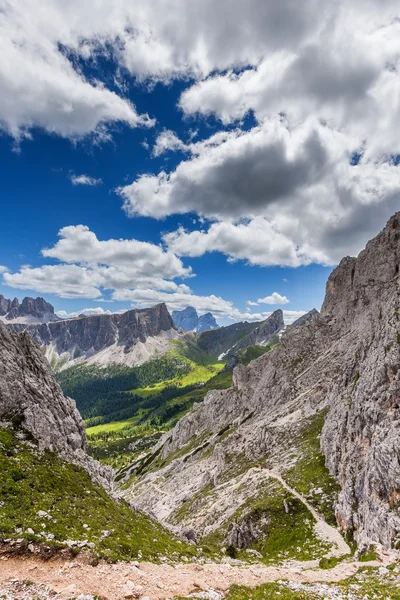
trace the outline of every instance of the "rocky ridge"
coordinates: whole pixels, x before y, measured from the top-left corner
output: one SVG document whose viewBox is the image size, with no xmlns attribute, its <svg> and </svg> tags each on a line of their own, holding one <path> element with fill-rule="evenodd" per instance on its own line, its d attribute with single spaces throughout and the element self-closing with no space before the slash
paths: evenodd
<svg viewBox="0 0 400 600">
<path fill-rule="evenodd" d="M 106 365 L 116 363 L 131 366 L 139 365 L 153 356 L 155 352 L 165 352 L 169 350 L 169 341 L 181 337 L 175 328 L 165 304 L 159 304 L 151 308 L 139 310 L 130 310 L 120 314 L 108 314 L 61 320 L 56 322 L 28 326 L 16 324 L 9 326 L 16 331 L 27 331 L 36 343 L 44 347 L 46 356 L 55 370 L 74 364 L 84 363 Z"/>
<path fill-rule="evenodd" d="M 376 543 L 395 548 L 400 542 L 400 394 L 400 303 L 399 280 L 400 248 L 400 213 L 396 213 L 378 236 L 369 242 L 357 258 L 345 257 L 328 279 L 325 299 L 320 315 L 314 315 L 310 322 L 288 330 L 282 338 L 279 346 L 248 365 L 238 365 L 233 372 L 233 387 L 228 390 L 210 392 L 204 401 L 179 421 L 175 428 L 161 439 L 146 464 L 132 470 L 138 474 L 135 482 L 125 494 L 139 506 L 164 521 L 192 527 L 198 536 L 206 536 L 222 527 L 230 519 L 246 528 L 246 519 L 237 522 L 237 513 L 259 496 L 269 473 L 256 467 L 259 462 L 268 461 L 268 467 L 279 473 L 305 476 L 302 472 L 295 474 L 301 460 L 302 433 L 316 416 L 324 420 L 319 446 L 330 473 L 341 487 L 336 503 L 336 519 L 341 528 L 355 539 L 360 549 Z M 313 498 L 321 492 L 310 479 L 309 492 Z"/>
<path fill-rule="evenodd" d="M 35 299 L 30 297 L 26 297 L 20 302 L 16 297 L 12 300 L 6 298 L 0 294 L 0 319 L 5 322 L 17 321 L 20 323 L 43 323 L 61 320 L 54 312 L 54 308 L 50 303 L 46 302 L 43 298 L 39 297 Z"/>
<path fill-rule="evenodd" d="M 211 331 L 207 331 L 201 334 L 197 340 L 197 344 L 200 349 L 208 354 L 217 356 L 221 359 L 228 355 L 233 355 L 239 350 L 254 344 L 261 345 L 265 345 L 284 328 L 283 312 L 279 309 L 262 322 L 240 322 Z"/>
</svg>

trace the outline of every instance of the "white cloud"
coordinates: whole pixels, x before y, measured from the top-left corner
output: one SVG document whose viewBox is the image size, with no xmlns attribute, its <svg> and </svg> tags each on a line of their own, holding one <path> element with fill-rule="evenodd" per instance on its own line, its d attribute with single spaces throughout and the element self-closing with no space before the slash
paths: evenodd
<svg viewBox="0 0 400 600">
<path fill-rule="evenodd" d="M 187 151 L 189 147 L 181 141 L 173 131 L 165 130 L 158 135 L 152 152 L 153 156 L 157 157 L 163 154 L 168 151 L 178 151 L 176 150 Z"/>
<path fill-rule="evenodd" d="M 49 265 L 33 268 L 27 266 L 21 267 L 18 273 L 7 273 L 3 275 L 4 282 L 12 287 L 35 290 L 42 293 L 54 293 L 62 297 L 71 298 L 75 297 L 98 298 L 102 296 L 102 290 L 110 290 L 132 288 L 149 288 L 173 292 L 178 291 L 183 294 L 190 294 L 190 289 L 185 283 L 177 284 L 173 279 L 192 277 L 191 267 L 185 267 L 180 259 L 173 253 L 153 244 L 136 240 L 112 239 L 101 241 L 85 225 L 64 227 L 59 233 L 60 240 L 52 247 L 42 249 L 42 256 L 59 260 L 61 264 Z"/>
<path fill-rule="evenodd" d="M 249 306 L 258 306 L 260 305 L 256 302 L 249 300 L 245 303 Z"/>
<path fill-rule="evenodd" d="M 90 176 L 84 174 L 78 175 L 72 174 L 70 177 L 71 181 L 73 185 L 83 185 L 94 186 L 102 184 L 102 179 L 100 178 L 94 178 Z"/>
<path fill-rule="evenodd" d="M 131 103 L 108 89 L 99 81 L 89 81 L 67 56 L 60 45 L 71 45 L 71 49 L 83 39 L 90 25 L 82 23 L 75 29 L 75 17 L 78 22 L 84 11 L 77 4 L 68 8 L 55 0 L 47 0 L 45 6 L 25 0 L 16 3 L 3 3 L 0 19 L 0 127 L 16 139 L 29 135 L 32 128 L 39 127 L 62 136 L 73 139 L 92 133 L 105 137 L 108 123 L 123 122 L 133 127 L 153 124 L 146 115 L 139 115 Z"/>
<path fill-rule="evenodd" d="M 6 266 L 0 265 L 0 274 L 3 274 L 9 271 L 9 270 Z"/>
<path fill-rule="evenodd" d="M 97 307 L 93 308 L 85 308 L 79 311 L 68 313 L 64 310 L 56 311 L 56 315 L 60 317 L 60 318 L 69 319 L 78 317 L 82 315 L 87 316 L 109 315 L 114 314 L 120 314 L 126 311 L 128 309 L 119 310 L 117 311 L 105 310 L 101 307 Z"/>
<path fill-rule="evenodd" d="M 127 71 L 140 80 L 146 79 L 168 81 L 175 77 L 204 77 L 214 70 L 258 64 L 261 57 L 272 49 L 283 46 L 295 47 L 319 28 L 319 19 L 327 12 L 314 0 L 304 0 L 301 6 L 289 0 L 267 6 L 262 0 L 249 0 L 245 5 L 239 0 L 221 0 L 217 5 L 211 0 L 195 3 L 184 0 L 139 0 L 132 4 L 124 0 L 90 0 L 70 3 L 57 0 L 19 0 L 19 3 L 3 2 L 0 18 L 0 122 L 6 131 L 17 138 L 28 134 L 35 126 L 71 139 L 95 132 L 105 137 L 105 128 L 109 123 L 124 122 L 131 126 L 151 124 L 146 115 L 138 115 L 133 104 L 105 87 L 100 58 L 105 57 L 116 64 L 116 79 Z M 96 69 L 97 80 L 85 78 L 80 65 L 81 60 L 89 61 L 91 67 Z"/>
<path fill-rule="evenodd" d="M 249 222 L 238 223 L 220 222 L 214 223 L 206 230 L 199 230 L 188 232 L 181 228 L 176 231 L 164 235 L 164 241 L 170 250 L 179 256 L 189 256 L 194 257 L 201 256 L 207 252 L 218 251 L 228 256 L 229 260 L 246 260 L 250 265 L 269 266 L 278 265 L 295 267 L 304 264 L 309 264 L 312 260 L 290 236 L 280 233 L 268 219 L 257 217 Z M 318 256 L 319 261 L 328 262 L 327 257 Z"/>
<path fill-rule="evenodd" d="M 236 124 L 236 128 L 220 132 L 201 142 L 185 144 L 176 138 L 174 144 L 192 153 L 172 171 L 143 175 L 119 189 L 128 216 L 144 215 L 160 219 L 172 214 L 194 213 L 215 222 L 207 229 L 191 232 L 179 230 L 166 237 L 171 249 L 183 256 L 198 256 L 211 251 L 223 252 L 230 260 L 241 259 L 260 265 L 279 264 L 297 266 L 313 262 L 333 265 L 344 255 L 358 253 L 398 207 L 400 199 L 400 169 L 393 157 L 400 155 L 400 122 L 398 118 L 400 86 L 399 22 L 396 2 L 388 0 L 383 3 L 369 0 L 363 3 L 357 2 L 329 3 L 315 21 L 308 4 L 303 15 L 309 22 L 298 37 L 280 39 L 262 49 L 258 59 L 241 70 L 236 63 L 226 70 L 215 63 L 213 72 L 185 89 L 180 99 L 180 107 L 186 116 L 216 117 L 224 124 Z M 241 120 L 250 113 L 256 122 L 250 130 L 242 127 Z M 204 37 L 205 53 L 210 48 L 209 36 Z M 292 14 L 291 24 L 299 23 L 299 16 Z M 250 235 L 256 231 L 264 236 L 259 240 Z M 245 56 L 252 43 L 241 49 Z M 265 11 L 271 10 L 271 3 L 265 3 Z M 258 17 L 262 17 L 262 8 L 258 6 Z"/>
<path fill-rule="evenodd" d="M 271 295 L 263 298 L 260 298 L 256 301 L 261 304 L 268 304 L 277 305 L 288 304 L 289 302 L 288 298 L 285 296 L 283 296 L 276 292 L 273 292 Z"/>
</svg>

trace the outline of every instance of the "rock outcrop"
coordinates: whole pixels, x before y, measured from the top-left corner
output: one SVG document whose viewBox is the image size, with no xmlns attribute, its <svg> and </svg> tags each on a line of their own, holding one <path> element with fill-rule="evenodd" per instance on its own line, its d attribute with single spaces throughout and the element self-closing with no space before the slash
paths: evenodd
<svg viewBox="0 0 400 600">
<path fill-rule="evenodd" d="M 50 303 L 46 302 L 43 298 L 39 297 L 35 299 L 30 297 L 25 297 L 21 304 L 17 298 L 13 300 L 7 299 L 2 295 L 0 295 L 0 320 L 12 322 L 16 320 L 20 323 L 44 323 L 61 320 L 54 312 L 54 308 Z"/>
<path fill-rule="evenodd" d="M 111 472 L 94 461 L 86 454 L 87 446 L 84 423 L 73 400 L 65 397 L 55 379 L 50 366 L 39 349 L 27 333 L 18 334 L 9 330 L 4 324 L 0 323 L 0 421 L 3 426 L 10 425 L 37 440 L 39 451 L 48 450 L 59 454 L 68 461 L 74 462 L 86 468 L 93 478 L 106 487 L 110 486 Z"/>
<path fill-rule="evenodd" d="M 190 306 L 180 311 L 173 311 L 171 316 L 176 327 L 184 331 L 193 331 L 197 333 L 201 333 L 205 331 L 216 329 L 219 327 L 215 317 L 209 312 L 199 317 L 195 307 Z"/>
<path fill-rule="evenodd" d="M 228 390 L 210 392 L 204 401 L 180 420 L 173 430 L 163 437 L 153 452 L 161 461 L 161 468 L 147 468 L 127 494 L 135 499 L 137 505 L 165 520 L 193 527 L 200 536 L 216 529 L 259 492 L 266 474 L 255 467 L 244 472 L 244 468 L 265 460 L 277 472 L 283 473 L 296 467 L 300 447 L 296 441 L 302 426 L 317 414 L 325 418 L 319 445 L 330 473 L 341 486 L 335 513 L 340 527 L 353 535 L 361 549 L 378 542 L 387 548 L 400 544 L 400 266 L 400 213 L 396 213 L 378 236 L 370 242 L 357 258 L 345 258 L 329 277 L 321 313 L 299 327 L 290 328 L 276 348 L 246 366 L 238 365 L 234 370 L 233 387 Z M 163 498 L 154 494 L 153 485 L 163 488 Z M 190 500 L 190 511 L 179 510 Z"/>
<path fill-rule="evenodd" d="M 169 350 L 169 340 L 179 337 L 165 304 L 160 304 L 148 309 L 127 311 L 121 314 L 100 315 L 61 320 L 56 322 L 25 326 L 16 324 L 11 326 L 14 331 L 27 331 L 32 337 L 35 342 L 44 347 L 46 355 L 55 370 L 73 364 L 84 362 L 105 365 L 116 363 L 135 366 L 148 360 L 156 351 L 163 352 Z"/>
</svg>

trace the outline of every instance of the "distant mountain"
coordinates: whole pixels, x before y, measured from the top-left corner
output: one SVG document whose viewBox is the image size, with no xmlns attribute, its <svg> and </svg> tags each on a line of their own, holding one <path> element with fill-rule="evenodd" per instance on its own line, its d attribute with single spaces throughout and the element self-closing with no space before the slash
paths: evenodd
<svg viewBox="0 0 400 600">
<path fill-rule="evenodd" d="M 198 347 L 204 352 L 222 358 L 228 354 L 234 354 L 237 350 L 245 348 L 251 345 L 265 345 L 284 328 L 283 314 L 280 308 L 264 321 L 252 323 L 246 322 L 241 322 L 211 331 L 207 331 L 201 334 L 197 342 Z"/>
<path fill-rule="evenodd" d="M 219 327 L 215 318 L 212 314 L 209 312 L 199 317 L 195 330 L 199 334 L 206 331 L 218 329 Z"/>
<path fill-rule="evenodd" d="M 171 317 L 164 303 L 151 308 L 139 310 L 130 310 L 121 314 L 108 314 L 59 320 L 54 322 L 33 325 L 15 324 L 8 325 L 15 331 L 21 331 L 26 330 L 37 343 L 45 347 L 45 354 L 55 370 L 78 363 L 86 363 L 103 365 L 118 364 L 124 364 L 128 366 L 136 366 L 146 361 L 156 353 L 164 353 L 170 349 L 170 340 L 179 338 L 180 334 L 175 328 Z"/>
<path fill-rule="evenodd" d="M 182 311 L 172 311 L 172 318 L 176 327 L 184 331 L 193 331 L 197 333 L 201 333 L 205 331 L 217 329 L 219 327 L 214 316 L 209 312 L 199 317 L 197 312 L 194 307 L 189 306 Z"/>
<path fill-rule="evenodd" d="M 54 312 L 54 308 L 50 303 L 46 302 L 43 298 L 39 297 L 35 299 L 30 297 L 25 297 L 21 304 L 17 298 L 13 300 L 7 299 L 2 295 L 0 293 L 0 319 L 4 322 L 12 321 L 20 323 L 46 323 L 60 320 Z"/>
</svg>

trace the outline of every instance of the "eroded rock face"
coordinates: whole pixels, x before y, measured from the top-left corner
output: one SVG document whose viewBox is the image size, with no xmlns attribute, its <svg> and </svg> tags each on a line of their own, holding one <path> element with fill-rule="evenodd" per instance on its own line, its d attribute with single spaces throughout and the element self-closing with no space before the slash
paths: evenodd
<svg viewBox="0 0 400 600">
<path fill-rule="evenodd" d="M 281 472 L 296 463 L 295 436 L 298 424 L 323 410 L 327 410 L 320 443 L 329 470 L 341 486 L 337 508 L 338 524 L 352 532 L 361 548 L 377 542 L 389 547 L 400 542 L 400 290 L 399 283 L 400 247 L 400 212 L 391 218 L 386 227 L 357 258 L 344 258 L 328 279 L 325 299 L 320 315 L 314 315 L 311 321 L 287 331 L 278 347 L 245 366 L 239 365 L 234 369 L 233 386 L 230 390 L 210 392 L 204 401 L 180 420 L 173 430 L 163 437 L 156 448 L 163 459 L 197 439 L 207 440 L 209 451 L 185 456 L 172 461 L 160 470 L 151 472 L 139 479 L 128 493 L 140 507 L 167 521 L 191 498 L 204 498 L 193 504 L 184 524 L 193 526 L 202 535 L 217 527 L 243 503 L 258 492 L 263 473 L 251 468 L 237 481 L 230 478 L 232 462 L 242 456 L 244 461 L 264 460 Z M 204 490 L 219 481 L 227 482 L 205 495 Z M 154 494 L 153 485 L 162 487 L 164 494 L 161 499 Z M 233 432 L 226 439 L 227 428 Z M 229 454 L 229 461 L 222 460 Z"/>
<path fill-rule="evenodd" d="M 23 323 L 43 323 L 53 321 L 58 321 L 59 317 L 54 312 L 54 308 L 50 303 L 46 302 L 43 298 L 39 297 L 35 299 L 30 297 L 25 297 L 21 304 L 16 297 L 11 301 L 0 294 L 0 317 L 4 317 L 6 321 L 11 321 L 18 319 L 18 322 Z"/>
<path fill-rule="evenodd" d="M 140 363 L 149 358 L 156 349 L 163 350 L 163 341 L 167 350 L 168 340 L 177 335 L 170 315 L 164 303 L 148 309 L 127 311 L 121 314 L 101 315 L 62 320 L 56 322 L 25 326 L 16 324 L 11 326 L 15 331 L 22 331 L 26 330 L 39 345 L 45 346 L 46 355 L 50 360 L 55 359 L 55 366 L 58 358 L 64 355 L 67 362 L 75 360 L 97 362 L 101 364 L 124 363 L 132 366 Z M 153 345 L 147 344 L 149 339 L 160 338 Z"/>
<path fill-rule="evenodd" d="M 84 423 L 73 400 L 64 396 L 54 377 L 49 365 L 40 350 L 26 332 L 20 334 L 12 332 L 0 322 L 0 423 L 9 424 L 29 434 L 36 440 L 41 451 L 48 450 L 56 452 L 66 459 L 84 466 L 95 479 L 104 485 L 109 485 L 111 473 L 86 455 L 87 446 Z"/>
</svg>

